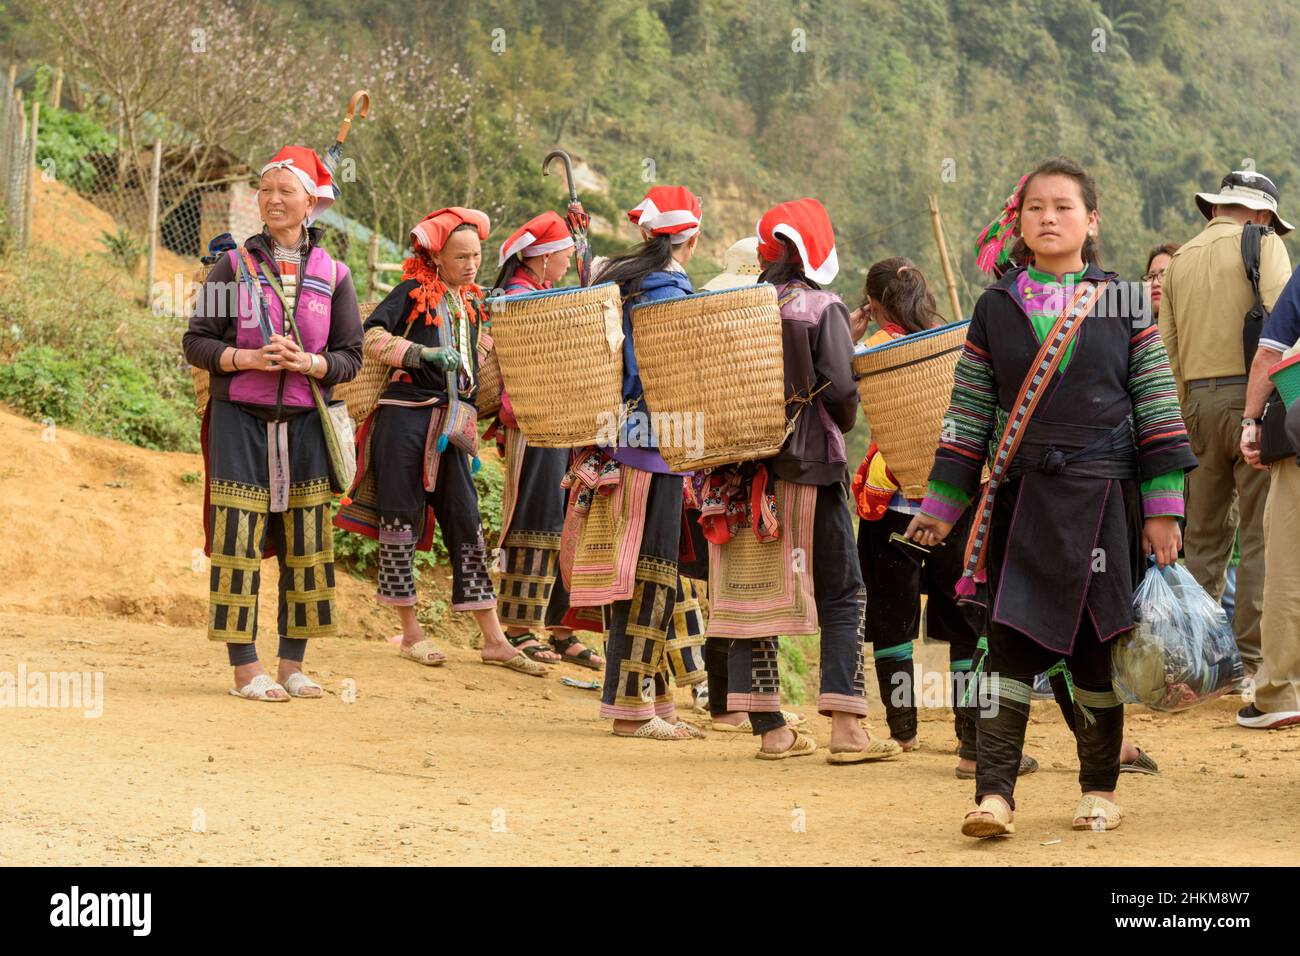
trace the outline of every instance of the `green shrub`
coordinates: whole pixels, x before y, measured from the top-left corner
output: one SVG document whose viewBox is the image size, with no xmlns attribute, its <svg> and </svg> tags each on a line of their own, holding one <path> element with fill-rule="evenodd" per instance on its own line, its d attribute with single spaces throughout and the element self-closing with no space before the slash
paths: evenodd
<svg viewBox="0 0 1300 956">
<path fill-rule="evenodd" d="M 124 227 L 120 227 L 115 235 L 106 231 L 101 232 L 100 242 L 105 246 L 105 255 L 109 260 L 129 273 L 133 273 L 146 250 L 144 244 Z"/>
<path fill-rule="evenodd" d="M 37 168 L 43 172 L 49 171 L 59 181 L 77 190 L 84 191 L 93 188 L 98 172 L 88 158 L 92 153 L 111 153 L 117 148 L 116 139 L 111 133 L 85 113 L 67 111 L 42 104 L 37 144 Z"/>
<path fill-rule="evenodd" d="M 21 350 L 12 365 L 0 366 L 0 398 L 12 404 L 16 409 L 32 418 L 41 419 L 49 418 L 58 424 L 72 424 L 85 398 L 86 382 L 81 363 L 64 357 L 48 346 L 28 346 Z"/>
</svg>

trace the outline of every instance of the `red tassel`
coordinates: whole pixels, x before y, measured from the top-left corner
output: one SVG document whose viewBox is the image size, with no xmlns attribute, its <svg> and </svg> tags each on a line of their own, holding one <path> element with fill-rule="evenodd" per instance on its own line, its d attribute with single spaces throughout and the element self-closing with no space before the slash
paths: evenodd
<svg viewBox="0 0 1300 956">
<path fill-rule="evenodd" d="M 964 574 L 955 587 L 955 593 L 957 597 L 974 597 L 976 590 L 974 579 L 970 574 Z"/>
<path fill-rule="evenodd" d="M 345 507 L 349 506 L 353 503 L 353 499 L 346 495 L 340 498 L 340 505 Z"/>
</svg>

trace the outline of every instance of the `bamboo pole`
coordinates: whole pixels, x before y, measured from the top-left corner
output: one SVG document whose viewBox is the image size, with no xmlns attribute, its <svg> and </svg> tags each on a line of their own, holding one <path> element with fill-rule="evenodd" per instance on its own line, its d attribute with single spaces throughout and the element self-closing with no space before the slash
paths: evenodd
<svg viewBox="0 0 1300 956">
<path fill-rule="evenodd" d="M 952 311 L 951 322 L 960 321 L 963 317 L 959 298 L 942 228 L 937 197 L 931 193 L 929 197 L 929 209 L 933 228 L 950 300 Z"/>
<path fill-rule="evenodd" d="M 53 80 L 50 106 L 58 108 L 61 104 L 62 91 L 64 76 L 64 68 L 61 56 L 57 63 L 56 69 Z"/>
<path fill-rule="evenodd" d="M 152 174 L 149 197 L 148 247 L 146 277 L 146 295 L 150 297 L 154 285 L 156 260 L 159 234 L 159 211 L 162 143 L 159 138 L 154 144 L 152 162 Z"/>
</svg>

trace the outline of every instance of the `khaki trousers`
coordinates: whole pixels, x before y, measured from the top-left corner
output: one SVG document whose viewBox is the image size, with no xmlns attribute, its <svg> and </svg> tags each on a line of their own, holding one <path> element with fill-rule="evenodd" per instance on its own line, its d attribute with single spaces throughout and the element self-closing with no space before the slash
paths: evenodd
<svg viewBox="0 0 1300 956">
<path fill-rule="evenodd" d="M 1262 659 L 1260 623 L 1262 613 L 1265 566 L 1263 515 L 1269 484 L 1268 472 L 1253 468 L 1242 459 L 1239 447 L 1241 422 L 1245 407 L 1245 384 L 1188 388 L 1181 407 L 1198 467 L 1188 474 L 1186 492 L 1186 528 L 1184 546 L 1186 566 L 1200 585 L 1218 601 L 1222 596 L 1235 536 L 1239 528 L 1241 560 L 1238 570 L 1233 630 L 1248 674 L 1256 672 Z M 1239 521 L 1234 520 L 1233 504 L 1237 505 Z"/>
<path fill-rule="evenodd" d="M 1267 561 L 1269 572 L 1264 584 L 1262 630 L 1263 663 L 1256 676 L 1256 707 L 1264 712 L 1300 711 L 1300 549 L 1295 545 L 1300 538 L 1300 467 L 1293 458 L 1270 465 L 1270 489 L 1264 517 Z"/>
</svg>

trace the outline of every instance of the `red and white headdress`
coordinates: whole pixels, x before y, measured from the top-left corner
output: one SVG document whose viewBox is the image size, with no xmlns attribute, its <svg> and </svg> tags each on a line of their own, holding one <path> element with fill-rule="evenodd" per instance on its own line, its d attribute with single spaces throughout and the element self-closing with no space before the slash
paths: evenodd
<svg viewBox="0 0 1300 956">
<path fill-rule="evenodd" d="M 316 220 L 334 201 L 335 195 L 331 173 L 313 149 L 300 146 L 286 146 L 281 149 L 272 160 L 262 168 L 259 175 L 263 175 L 270 170 L 280 168 L 286 169 L 295 176 L 311 196 L 316 196 L 316 203 L 308 217 L 308 224 Z"/>
<path fill-rule="evenodd" d="M 576 245 L 565 221 L 555 212 L 547 211 L 531 219 L 512 234 L 501 247 L 499 255 L 501 264 L 514 255 L 539 256 L 572 248 Z"/>
<path fill-rule="evenodd" d="M 461 225 L 468 223 L 475 226 L 480 240 L 485 240 L 490 232 L 490 220 L 485 212 L 464 207 L 444 207 L 428 215 L 415 226 L 410 233 L 413 248 L 422 249 L 429 253 L 439 253 L 453 231 Z"/>
<path fill-rule="evenodd" d="M 669 235 L 673 244 L 680 244 L 700 232 L 701 206 L 700 199 L 683 186 L 656 186 L 651 188 L 642 202 L 627 213 L 629 220 L 640 227 L 645 235 Z"/>
<path fill-rule="evenodd" d="M 823 206 L 817 199 L 806 198 L 779 204 L 766 212 L 757 225 L 758 251 L 761 258 L 770 262 L 780 262 L 785 252 L 780 238 L 788 239 L 795 247 L 803 264 L 805 276 L 820 284 L 830 283 L 838 273 L 838 262 L 831 219 Z"/>
</svg>

